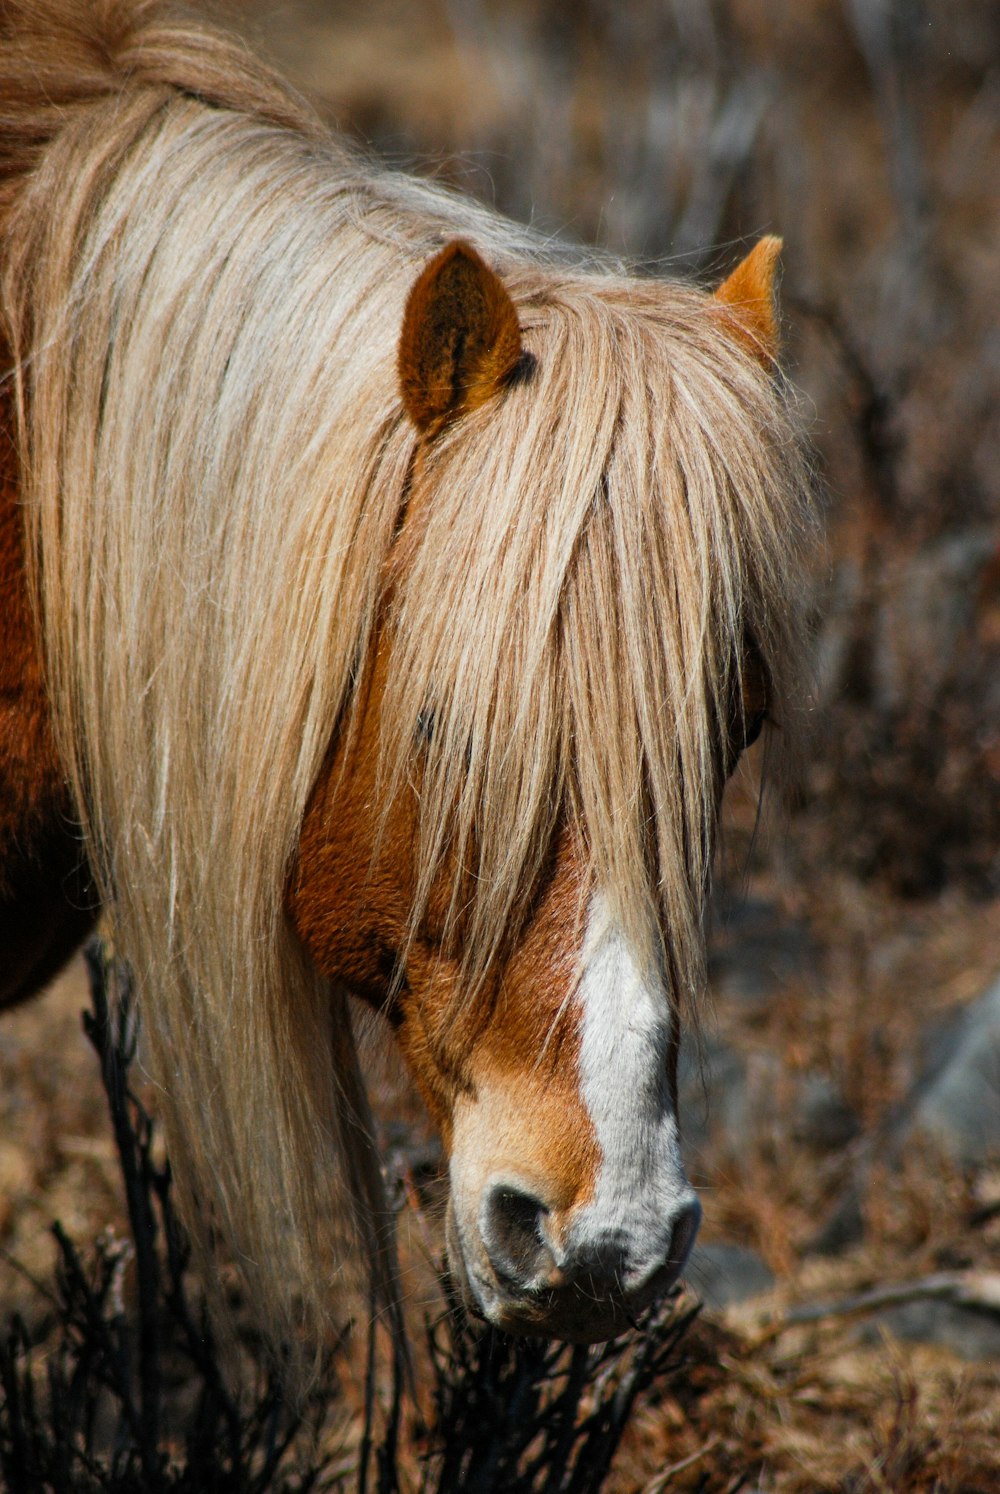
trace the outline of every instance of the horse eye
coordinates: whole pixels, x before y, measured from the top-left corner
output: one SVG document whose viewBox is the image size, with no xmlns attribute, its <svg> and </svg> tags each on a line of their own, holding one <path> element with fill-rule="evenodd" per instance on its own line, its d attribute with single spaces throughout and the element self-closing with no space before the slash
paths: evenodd
<svg viewBox="0 0 1000 1494">
<path fill-rule="evenodd" d="M 747 718 L 744 724 L 744 733 L 743 748 L 745 749 L 751 746 L 759 737 L 767 718 L 767 711 L 761 711 Z"/>
<path fill-rule="evenodd" d="M 420 712 L 417 717 L 416 724 L 416 735 L 419 740 L 425 742 L 430 742 L 433 738 L 435 722 L 434 710 L 428 709 Z"/>
</svg>

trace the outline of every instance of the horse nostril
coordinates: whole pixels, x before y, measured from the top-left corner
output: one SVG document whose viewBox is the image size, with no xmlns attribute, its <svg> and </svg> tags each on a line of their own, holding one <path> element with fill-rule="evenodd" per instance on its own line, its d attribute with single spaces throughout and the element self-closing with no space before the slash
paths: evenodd
<svg viewBox="0 0 1000 1494">
<path fill-rule="evenodd" d="M 692 1198 L 680 1210 L 673 1226 L 671 1237 L 668 1263 L 679 1275 L 685 1264 L 699 1229 L 702 1211 L 700 1203 L 696 1198 Z"/>
<path fill-rule="evenodd" d="M 502 1183 L 493 1186 L 488 1193 L 481 1212 L 481 1233 L 491 1264 L 498 1276 L 519 1287 L 529 1285 L 543 1266 L 553 1266 L 552 1255 L 542 1235 L 541 1220 L 549 1211 L 541 1201 L 509 1184 Z"/>
</svg>

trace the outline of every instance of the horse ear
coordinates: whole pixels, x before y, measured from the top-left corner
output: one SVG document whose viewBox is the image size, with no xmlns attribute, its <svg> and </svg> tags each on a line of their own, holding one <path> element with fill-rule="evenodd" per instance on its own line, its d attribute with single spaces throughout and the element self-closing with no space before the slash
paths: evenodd
<svg viewBox="0 0 1000 1494">
<path fill-rule="evenodd" d="M 398 354 L 398 370 L 403 403 L 410 417 L 421 433 L 433 433 L 449 420 L 484 403 L 501 389 L 521 355 L 521 335 L 516 309 L 503 283 L 469 244 L 460 240 L 450 243 L 431 260 L 412 287 L 405 308 Z"/>
<path fill-rule="evenodd" d="M 779 338 L 776 311 L 775 279 L 782 242 L 779 237 L 769 235 L 762 238 L 715 292 L 715 298 L 726 306 L 732 314 L 731 323 L 738 337 L 766 368 L 770 369 L 777 360 Z"/>
</svg>

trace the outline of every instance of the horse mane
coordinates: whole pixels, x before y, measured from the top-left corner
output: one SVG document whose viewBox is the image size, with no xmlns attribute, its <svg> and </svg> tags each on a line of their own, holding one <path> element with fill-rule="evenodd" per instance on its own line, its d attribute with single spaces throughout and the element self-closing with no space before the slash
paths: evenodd
<svg viewBox="0 0 1000 1494">
<path fill-rule="evenodd" d="M 30 564 L 57 734 L 117 947 L 132 963 L 171 1148 L 185 1193 L 210 1198 L 276 1337 L 323 1313 L 340 1232 L 361 1236 L 384 1301 L 393 1298 L 386 1213 L 345 997 L 317 977 L 285 922 L 282 904 L 306 804 L 334 732 L 345 724 L 378 627 L 391 628 L 394 666 L 385 699 L 387 801 L 413 773 L 417 714 L 434 711 L 434 735 L 423 744 L 415 930 L 444 857 L 456 868 L 451 912 L 473 989 L 525 915 L 561 812 L 582 824 L 594 871 L 626 929 L 667 931 L 660 951 L 679 1001 L 699 991 L 703 973 L 702 913 L 720 782 L 719 741 L 752 639 L 787 739 L 802 643 L 799 564 L 806 483 L 780 391 L 696 288 L 630 278 L 597 258 L 551 244 L 435 187 L 375 171 L 330 137 L 305 104 L 226 36 L 157 0 L 5 0 L 0 6 L 0 215 L 3 328 L 13 351 Z M 530 362 L 504 395 L 442 434 L 425 457 L 423 478 L 434 490 L 386 619 L 383 577 L 406 503 L 416 435 L 402 415 L 394 362 L 406 293 L 424 261 L 459 231 L 499 269 L 518 307 Z"/>
</svg>

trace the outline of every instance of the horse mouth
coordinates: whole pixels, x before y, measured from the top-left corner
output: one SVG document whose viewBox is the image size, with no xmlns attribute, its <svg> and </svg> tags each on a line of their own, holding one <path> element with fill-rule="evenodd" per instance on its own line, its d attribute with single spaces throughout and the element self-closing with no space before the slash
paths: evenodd
<svg viewBox="0 0 1000 1494">
<path fill-rule="evenodd" d="M 680 1267 L 669 1261 L 644 1284 L 640 1292 L 627 1294 L 619 1287 L 609 1287 L 607 1280 L 585 1273 L 558 1286 L 514 1290 L 500 1281 L 491 1269 L 468 1263 L 453 1205 L 449 1199 L 446 1221 L 446 1238 L 449 1274 L 466 1315 L 515 1336 L 550 1338 L 581 1345 L 605 1342 L 636 1326 L 637 1316 L 676 1285 Z"/>
</svg>

